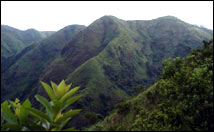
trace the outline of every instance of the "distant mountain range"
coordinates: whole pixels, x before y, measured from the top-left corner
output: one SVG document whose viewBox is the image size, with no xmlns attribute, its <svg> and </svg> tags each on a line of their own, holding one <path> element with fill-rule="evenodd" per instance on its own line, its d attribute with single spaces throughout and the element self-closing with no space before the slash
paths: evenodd
<svg viewBox="0 0 214 132">
<path fill-rule="evenodd" d="M 213 38 L 213 31 L 195 26 L 187 23 L 172 16 L 161 17 L 153 20 L 147 20 L 125 21 L 112 16 L 103 16 L 95 21 L 87 27 L 80 25 L 74 25 L 68 26 L 56 32 L 39 32 L 35 30 L 30 30 L 22 31 L 6 26 L 2 26 L 1 54 L 3 58 L 14 56 L 9 59 L 5 59 L 2 65 L 3 69 L 1 72 L 1 97 L 2 101 L 6 99 L 13 99 L 17 97 L 21 99 L 32 98 L 36 93 L 45 94 L 38 81 L 41 80 L 47 82 L 53 81 L 58 83 L 63 79 L 68 83 L 72 82 L 74 86 L 81 85 L 80 93 L 85 96 L 72 107 L 82 108 L 83 112 L 73 120 L 73 124 L 78 128 L 90 125 L 90 121 L 86 116 L 86 112 L 98 113 L 104 116 L 108 115 L 114 105 L 125 99 L 134 95 L 133 87 L 139 84 L 147 86 L 151 85 L 157 80 L 161 70 L 163 62 L 166 58 L 184 57 L 188 55 L 192 49 L 201 48 L 203 39 L 207 41 Z"/>
<path fill-rule="evenodd" d="M 29 46 L 34 42 L 42 40 L 42 39 L 47 37 L 53 34 L 55 32 L 53 31 L 46 31 L 40 32 L 34 29 L 29 29 L 24 31 L 20 30 L 17 29 L 6 25 L 1 25 L 1 54 L 2 52 L 1 56 L 5 58 L 10 57 L 17 54 L 23 49 L 28 46 Z"/>
</svg>

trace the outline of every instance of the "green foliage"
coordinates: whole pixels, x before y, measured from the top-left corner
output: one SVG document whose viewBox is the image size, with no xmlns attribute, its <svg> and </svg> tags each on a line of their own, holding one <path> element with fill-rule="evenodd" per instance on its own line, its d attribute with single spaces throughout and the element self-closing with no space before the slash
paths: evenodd
<svg viewBox="0 0 214 132">
<path fill-rule="evenodd" d="M 213 41 L 211 40 L 210 42 L 206 42 L 202 49 L 193 50 L 191 55 L 187 56 L 186 58 L 182 58 L 178 57 L 174 59 L 170 58 L 165 61 L 161 75 L 160 79 L 155 84 L 145 91 L 141 93 L 136 97 L 118 105 L 114 111 L 111 115 L 95 125 L 89 128 L 89 130 L 116 130 L 149 131 L 155 131 L 159 130 L 161 131 L 176 130 L 191 131 L 212 130 L 214 129 L 213 122 L 213 53 Z M 126 119 L 132 119 L 130 120 L 124 120 Z"/>
<path fill-rule="evenodd" d="M 1 122 L 1 130 L 6 131 L 20 131 L 24 129 L 25 129 L 25 127 L 29 126 L 29 119 L 27 118 L 29 114 L 29 112 L 25 109 L 31 107 L 31 104 L 29 100 L 27 99 L 21 104 L 19 100 L 17 98 L 14 102 L 12 101 L 4 101 L 1 105 L 1 115 L 2 113 Z"/>
<path fill-rule="evenodd" d="M 117 108 L 118 111 L 117 112 L 122 115 L 126 115 L 129 111 L 130 113 L 130 105 L 132 105 L 128 102 L 125 102 L 118 104 L 114 107 Z"/>
<path fill-rule="evenodd" d="M 144 91 L 146 88 L 144 85 L 140 84 L 139 84 L 135 86 L 134 85 L 133 89 L 136 94 L 138 94 Z"/>
<path fill-rule="evenodd" d="M 69 120 L 74 116 L 78 114 L 81 110 L 82 109 L 75 109 L 77 110 L 70 109 L 69 111 L 65 111 L 65 109 L 79 99 L 82 96 L 76 96 L 72 97 L 77 91 L 80 87 L 76 87 L 70 90 L 71 84 L 70 85 L 66 85 L 64 81 L 63 79 L 59 85 L 58 85 L 53 82 L 51 82 L 52 86 L 52 88 L 46 83 L 41 81 L 41 83 L 49 96 L 51 100 L 52 101 L 49 101 L 45 98 L 39 95 L 35 95 L 36 100 L 40 102 L 45 108 L 45 112 L 36 109 L 31 107 L 31 103 L 28 99 L 23 102 L 21 105 L 19 99 L 17 99 L 13 102 L 14 101 L 4 101 L 1 105 L 1 130 L 8 131 L 23 131 L 27 130 L 32 131 L 32 130 L 45 131 L 61 131 L 76 130 L 73 128 L 69 128 L 62 130 Z"/>
<path fill-rule="evenodd" d="M 119 102 L 117 99 L 119 96 L 122 100 L 125 96 L 121 93 L 126 93 L 129 97 L 135 95 L 141 91 L 139 86 L 139 92 L 136 88 L 132 88 L 137 84 L 144 84 L 146 88 L 142 88 L 142 91 L 157 80 L 158 76 L 161 72 L 161 66 L 164 59 L 170 57 L 185 56 L 190 52 L 190 48 L 194 48 L 191 42 L 195 39 L 194 33 L 188 31 L 189 24 L 176 22 L 180 20 L 173 20 L 169 22 L 165 20 L 158 20 L 155 22 L 151 21 L 147 23 L 140 21 L 128 21 L 130 22 L 123 21 L 110 17 L 104 17 L 91 25 L 90 24 L 89 29 L 93 28 L 95 31 L 89 34 L 84 30 L 83 32 L 87 34 L 86 37 L 78 37 L 74 43 L 71 43 L 74 48 L 70 47 L 70 49 L 65 52 L 64 61 L 71 66 L 79 64 L 80 60 L 74 58 L 81 58 L 82 61 L 92 53 L 97 53 L 94 57 L 92 57 L 78 67 L 67 76 L 67 80 L 77 84 L 81 83 L 83 87 L 87 87 L 82 91 L 85 93 L 93 100 L 93 103 L 87 100 L 84 101 L 85 109 L 91 109 L 101 113 L 109 113 L 104 110 L 111 110 L 113 105 Z M 102 40 L 98 46 L 97 42 L 97 38 L 102 38 L 110 40 L 108 44 L 98 54 L 96 49 L 91 50 L 96 43 L 97 49 L 102 49 L 104 43 L 102 43 Z M 97 99 L 97 95 L 102 94 L 110 98 L 105 101 Z M 200 40 L 194 45 L 200 46 L 203 38 L 209 38 L 210 34 L 206 36 L 201 34 Z M 103 31 L 109 31 L 115 33 L 110 39 L 108 33 L 102 35 Z M 86 50 L 84 44 L 92 46 Z M 110 105 L 103 105 L 101 104 L 112 104 Z M 190 42 L 185 41 L 190 39 Z M 185 34 L 182 32 L 188 32 Z M 188 34 L 189 37 L 185 36 Z M 89 55 L 85 56 L 85 54 Z M 114 92 L 119 91 L 121 92 Z"/>
<path fill-rule="evenodd" d="M 201 50 L 197 50 L 193 51 L 191 55 L 184 59 L 182 58 L 170 59 L 165 62 L 161 78 L 156 84 L 156 90 L 160 91 L 159 97 L 160 99 L 157 108 L 152 111 L 141 110 L 137 117 L 132 130 L 212 130 L 214 126 L 213 125 L 213 80 L 212 82 L 213 74 L 213 61 L 213 43 L 211 40 L 208 45 L 208 43 L 204 43 L 204 48 Z"/>
<path fill-rule="evenodd" d="M 2 74 L 2 91 L 3 100 L 8 98 L 19 97 L 27 98 L 29 94 L 33 95 L 41 89 L 37 87 L 39 82 L 38 78 L 48 81 L 52 80 L 58 83 L 65 77 L 67 82 L 72 82 L 76 85 L 81 85 L 84 90 L 80 91 L 89 97 L 81 100 L 81 106 L 88 111 L 99 113 L 105 115 L 112 110 L 113 106 L 122 99 L 135 95 L 136 93 L 132 87 L 138 84 L 150 85 L 156 81 L 161 71 L 161 66 L 164 59 L 169 57 L 186 56 L 189 52 L 191 48 L 196 48 L 202 46 L 201 41 L 212 38 L 212 33 L 208 33 L 200 28 L 196 28 L 191 25 L 177 19 L 170 19 L 170 17 L 152 20 L 150 21 L 124 21 L 111 16 L 105 16 L 96 21 L 80 32 L 76 32 L 78 28 L 69 27 L 58 32 L 46 39 L 42 41 L 32 49 L 24 54 L 8 69 L 8 71 Z M 88 125 L 84 120 L 84 117 L 77 117 L 79 118 L 78 122 L 74 121 L 75 126 L 80 127 Z M 16 90 L 12 89 L 16 86 Z M 15 92 L 9 92 L 13 90 Z"/>
<path fill-rule="evenodd" d="M 195 50 L 191 55 L 184 59 L 182 58 L 169 59 L 169 60 L 165 62 L 161 78 L 156 84 L 156 90 L 160 90 L 159 95 L 160 100 L 156 108 L 152 111 L 148 111 L 143 108 L 137 116 L 137 117 L 132 130 L 211 130 L 214 128 L 213 123 L 213 80 L 212 82 L 213 74 L 213 49 L 213 43 L 211 40 L 209 43 L 205 43 L 203 50 Z"/>
<path fill-rule="evenodd" d="M 100 114 L 99 114 L 92 112 L 88 112 L 84 114 L 85 117 L 90 120 L 91 123 L 93 124 L 102 119 L 103 119 L 103 116 Z"/>
</svg>

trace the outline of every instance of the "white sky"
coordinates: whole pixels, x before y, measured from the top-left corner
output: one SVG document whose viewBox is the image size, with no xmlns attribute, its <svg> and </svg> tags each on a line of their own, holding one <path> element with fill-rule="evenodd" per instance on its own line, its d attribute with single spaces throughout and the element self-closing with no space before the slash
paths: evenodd
<svg viewBox="0 0 214 132">
<path fill-rule="evenodd" d="M 79 24 L 87 26 L 97 19 L 105 15 L 112 15 L 118 18 L 125 20 L 149 20 L 168 15 L 174 16 L 186 22 L 191 24 L 202 25 L 208 28 L 213 30 L 213 1 L 207 1 L 206 2 L 200 1 L 194 1 L 188 2 L 182 1 L 178 2 L 174 1 L 172 2 L 168 1 L 164 2 L 158 1 L 132 1 L 85 1 L 54 1 L 50 2 L 46 1 L 6 1 L 2 2 L 1 0 L 1 24 L 8 25 L 19 29 L 24 30 L 31 28 L 41 31 L 56 31 L 66 26 L 74 24 Z"/>
</svg>

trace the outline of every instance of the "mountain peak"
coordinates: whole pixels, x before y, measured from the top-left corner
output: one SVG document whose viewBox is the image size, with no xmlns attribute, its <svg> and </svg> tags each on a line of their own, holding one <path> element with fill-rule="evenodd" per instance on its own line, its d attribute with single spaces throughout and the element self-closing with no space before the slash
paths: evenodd
<svg viewBox="0 0 214 132">
<path fill-rule="evenodd" d="M 100 18 L 117 18 L 115 16 L 109 15 L 105 15 Z"/>
<path fill-rule="evenodd" d="M 38 32 L 36 29 L 32 28 L 26 30 L 24 31 L 33 32 Z"/>
<path fill-rule="evenodd" d="M 120 19 L 116 17 L 111 15 L 105 15 L 99 19 L 102 20 L 110 20 L 108 19 L 112 20 L 116 20 Z"/>
<path fill-rule="evenodd" d="M 70 25 L 66 26 L 60 30 L 59 31 L 59 32 L 64 31 L 69 31 L 77 29 L 83 29 L 87 26 L 83 25 L 73 24 L 74 25 Z"/>
<path fill-rule="evenodd" d="M 165 16 L 157 18 L 158 19 L 165 19 L 170 20 L 168 19 L 173 20 L 181 20 L 179 19 L 178 18 L 174 16 L 168 15 L 169 16 Z"/>
</svg>

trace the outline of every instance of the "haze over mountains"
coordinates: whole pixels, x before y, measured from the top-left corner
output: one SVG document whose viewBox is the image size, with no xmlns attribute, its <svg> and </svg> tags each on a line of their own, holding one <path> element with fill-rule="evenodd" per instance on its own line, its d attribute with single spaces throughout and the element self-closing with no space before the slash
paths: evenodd
<svg viewBox="0 0 214 132">
<path fill-rule="evenodd" d="M 104 116 L 108 115 L 115 105 L 121 101 L 135 95 L 133 87 L 139 84 L 143 84 L 147 87 L 155 82 L 161 72 L 163 61 L 168 58 L 183 57 L 189 55 L 192 49 L 201 48 L 203 39 L 207 41 L 213 38 L 213 31 L 195 26 L 189 24 L 172 16 L 161 17 L 157 19 L 148 20 L 125 21 L 112 16 L 103 16 L 95 21 L 87 27 L 80 25 L 70 25 L 56 32 L 40 32 L 32 29 L 24 31 L 21 31 L 14 28 L 2 25 L 1 28 L 1 49 L 2 66 L 1 77 L 1 100 L 19 98 L 23 100 L 27 98 L 32 98 L 36 93 L 40 93 L 46 96 L 39 82 L 41 80 L 47 82 L 52 81 L 58 83 L 63 79 L 68 83 L 73 83 L 73 86 L 81 86 L 80 93 L 84 96 L 72 107 L 84 109 L 82 114 L 74 118 L 73 123 L 77 128 L 85 127 L 91 124 L 90 120 L 86 116 L 86 112 L 98 113 Z"/>
</svg>

